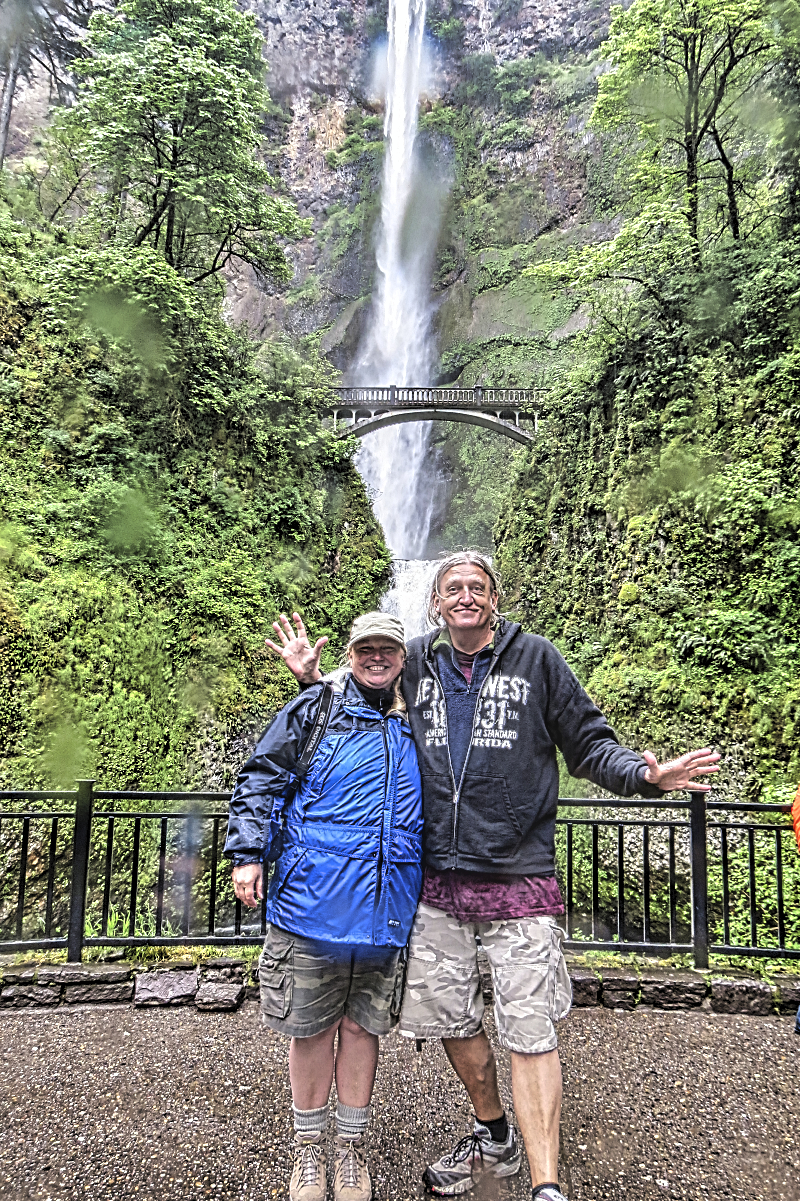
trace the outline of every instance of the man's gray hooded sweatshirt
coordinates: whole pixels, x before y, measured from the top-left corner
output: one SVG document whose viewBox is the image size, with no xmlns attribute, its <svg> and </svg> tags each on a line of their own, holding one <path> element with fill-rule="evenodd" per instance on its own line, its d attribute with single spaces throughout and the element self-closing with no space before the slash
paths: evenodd
<svg viewBox="0 0 800 1201">
<path fill-rule="evenodd" d="M 402 684 L 422 775 L 424 824 L 423 839 L 425 865 L 438 870 L 455 869 L 511 875 L 551 875 L 555 869 L 555 825 L 559 781 L 556 748 L 561 749 L 571 774 L 622 796 L 662 797 L 662 790 L 644 781 L 645 762 L 636 752 L 620 746 L 616 735 L 552 643 L 539 636 L 525 634 L 518 624 L 501 621 L 495 633 L 488 670 L 472 677 L 478 696 L 466 757 L 459 773 L 454 773 L 448 741 L 448 711 L 451 730 L 459 706 L 447 703 L 453 687 L 442 676 L 442 662 L 433 647 L 441 631 L 410 640 Z"/>
</svg>

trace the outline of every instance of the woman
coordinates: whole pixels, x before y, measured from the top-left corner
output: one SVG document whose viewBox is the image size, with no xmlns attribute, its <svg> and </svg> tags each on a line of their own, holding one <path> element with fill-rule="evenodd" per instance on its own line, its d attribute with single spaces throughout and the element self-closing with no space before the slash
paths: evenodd
<svg viewBox="0 0 800 1201">
<path fill-rule="evenodd" d="M 382 613 L 368 613 L 354 622 L 347 649 L 348 667 L 333 676 L 333 702 L 324 732 L 304 775 L 297 767 L 324 722 L 325 684 L 308 687 L 277 715 L 240 773 L 231 802 L 225 854 L 234 859 L 233 880 L 236 897 L 252 907 L 262 898 L 263 861 L 277 858 L 267 897 L 268 931 L 258 969 L 264 1023 L 292 1038 L 289 1057 L 295 1132 L 294 1163 L 290 1186 L 290 1201 L 324 1201 L 326 1194 L 326 1156 L 323 1142 L 332 1080 L 336 1079 L 337 1097 L 334 1179 L 334 1201 L 370 1201 L 371 1185 L 363 1148 L 378 1057 L 378 1038 L 397 1023 L 402 993 L 406 946 L 421 886 L 421 786 L 417 758 L 398 683 L 405 659 L 404 630 L 398 619 Z"/>
</svg>

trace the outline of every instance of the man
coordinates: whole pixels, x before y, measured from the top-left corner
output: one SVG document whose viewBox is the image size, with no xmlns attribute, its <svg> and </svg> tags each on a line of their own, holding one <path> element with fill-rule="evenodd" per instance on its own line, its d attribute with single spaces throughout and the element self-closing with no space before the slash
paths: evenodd
<svg viewBox="0 0 800 1201">
<path fill-rule="evenodd" d="M 492 974 L 498 1042 L 511 1052 L 514 1110 L 525 1142 L 535 1201 L 566 1201 L 558 1186 L 558 1138 L 562 1085 L 554 1023 L 568 1012 L 571 996 L 556 919 L 564 910 L 555 876 L 555 824 L 559 783 L 556 747 L 562 751 L 570 773 L 623 796 L 659 797 L 666 791 L 686 788 L 694 776 L 716 772 L 719 756 L 706 747 L 661 766 L 650 751 L 641 756 L 623 746 L 552 643 L 498 617 L 499 584 L 489 559 L 468 551 L 447 557 L 437 569 L 430 596 L 429 617 L 437 629 L 408 643 L 403 689 L 418 753 L 423 785 L 424 886 L 410 941 L 406 991 L 400 1023 L 401 1033 L 438 1038 L 473 1102 L 474 1131 L 424 1171 L 424 1183 L 437 1195 L 453 1196 L 471 1189 L 477 1172 L 503 1177 L 518 1172 L 521 1158 L 515 1130 L 508 1122 L 499 1096 L 495 1058 L 483 1028 L 476 937 L 486 950 Z M 304 685 L 319 679 L 319 656 L 326 638 L 311 647 L 297 613 L 295 635 L 285 615 L 276 626 L 282 645 L 270 643 Z"/>
</svg>

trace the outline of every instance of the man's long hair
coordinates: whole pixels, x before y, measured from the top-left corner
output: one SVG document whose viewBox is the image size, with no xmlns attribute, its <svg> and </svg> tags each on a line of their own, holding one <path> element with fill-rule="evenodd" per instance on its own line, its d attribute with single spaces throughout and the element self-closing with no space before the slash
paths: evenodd
<svg viewBox="0 0 800 1201">
<path fill-rule="evenodd" d="M 437 601 L 439 599 L 441 582 L 445 574 L 455 567 L 465 565 L 476 566 L 488 576 L 493 590 L 497 595 L 498 606 L 502 595 L 500 578 L 489 557 L 480 552 L 468 550 L 451 554 L 442 560 L 437 569 L 433 579 L 427 605 L 427 618 L 432 627 L 441 627 L 444 623 L 438 610 Z M 497 613 L 493 619 L 493 625 L 500 619 Z"/>
</svg>

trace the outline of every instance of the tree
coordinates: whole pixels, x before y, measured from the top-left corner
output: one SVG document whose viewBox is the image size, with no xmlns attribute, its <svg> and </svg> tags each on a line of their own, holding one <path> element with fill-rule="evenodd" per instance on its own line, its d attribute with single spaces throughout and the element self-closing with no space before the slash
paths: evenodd
<svg viewBox="0 0 800 1201">
<path fill-rule="evenodd" d="M 259 121 L 269 102 L 259 38 L 253 16 L 240 13 L 233 0 L 123 0 L 116 11 L 92 16 L 87 41 L 88 56 L 74 67 L 83 78 L 75 105 L 61 115 L 61 131 L 80 144 L 95 186 L 90 206 L 99 213 L 105 237 L 137 246 L 151 245 L 186 278 L 198 283 L 221 271 L 232 259 L 247 262 L 260 274 L 286 279 L 290 273 L 279 241 L 299 236 L 307 229 L 293 205 L 268 192 L 275 184 L 265 166 L 258 161 Z"/>
<path fill-rule="evenodd" d="M 673 190 L 677 181 L 683 194 L 683 207 L 692 242 L 692 260 L 697 269 L 701 260 L 701 190 L 724 187 L 724 220 L 734 240 L 742 233 L 739 199 L 742 185 L 737 170 L 737 154 L 741 157 L 747 134 L 741 120 L 743 98 L 761 85 L 777 59 L 777 46 L 762 0 L 636 0 L 627 11 L 615 7 L 607 47 L 613 70 L 601 79 L 592 122 L 602 130 L 634 125 L 642 142 L 641 176 Z"/>
<path fill-rule="evenodd" d="M 72 59 L 79 53 L 81 30 L 86 27 L 91 9 L 91 0 L 0 0 L 0 63 L 4 74 L 0 111 L 0 167 L 5 157 L 11 115 L 19 78 L 28 78 L 37 65 L 49 78 L 63 101 L 72 88 L 67 72 Z"/>
</svg>

